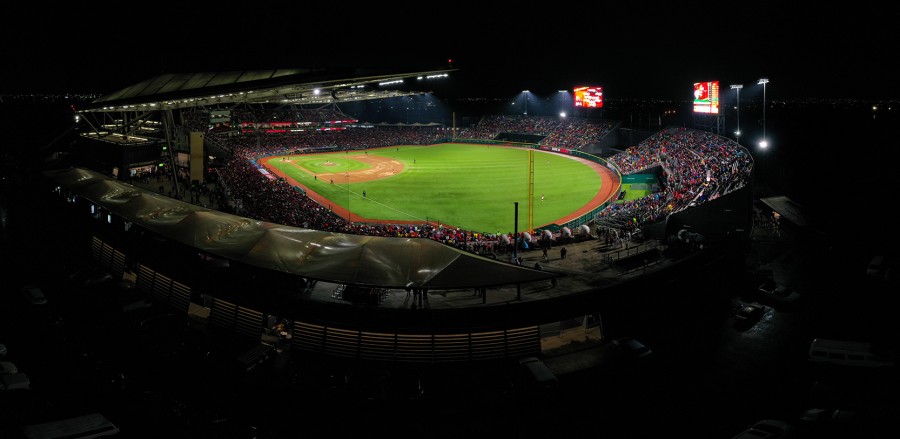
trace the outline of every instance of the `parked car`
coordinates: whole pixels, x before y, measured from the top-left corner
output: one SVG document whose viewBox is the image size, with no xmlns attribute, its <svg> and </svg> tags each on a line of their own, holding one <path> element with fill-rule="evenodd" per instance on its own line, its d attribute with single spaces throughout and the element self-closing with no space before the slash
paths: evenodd
<svg viewBox="0 0 900 439">
<path fill-rule="evenodd" d="M 866 274 L 869 278 L 876 279 L 880 278 L 883 274 L 883 270 L 885 269 L 885 264 L 884 266 L 885 259 L 883 255 L 875 255 L 867 266 Z"/>
<path fill-rule="evenodd" d="M 623 353 L 633 359 L 645 359 L 651 357 L 653 353 L 648 347 L 636 339 L 629 337 L 623 337 L 612 340 L 612 344 Z"/>
<path fill-rule="evenodd" d="M 30 303 L 36 305 L 42 305 L 47 303 L 47 299 L 42 290 L 38 286 L 32 285 L 26 285 L 21 290 L 26 300 Z"/>
<path fill-rule="evenodd" d="M 758 302 L 745 304 L 740 306 L 735 313 L 736 323 L 751 325 L 760 320 L 766 311 L 766 307 Z"/>
<path fill-rule="evenodd" d="M 89 414 L 37 424 L 21 426 L 21 436 L 27 439 L 89 439 L 115 435 L 121 430 L 101 413 L 91 413 Z"/>
<path fill-rule="evenodd" d="M 25 373 L 20 372 L 11 374 L 0 375 L 0 390 L 25 390 L 30 389 L 30 380 Z"/>
<path fill-rule="evenodd" d="M 18 370 L 14 363 L 7 361 L 0 361 L 0 375 L 13 374 L 18 373 Z"/>
<path fill-rule="evenodd" d="M 802 414 L 800 419 L 805 422 L 824 424 L 841 423 L 853 423 L 857 421 L 859 417 L 859 413 L 852 410 L 829 409 L 817 408 L 812 408 L 807 410 Z"/>
<path fill-rule="evenodd" d="M 758 422 L 734 436 L 733 439 L 775 439 L 792 437 L 793 429 L 790 424 L 783 421 L 770 419 L 765 419 Z"/>
<path fill-rule="evenodd" d="M 849 437 L 852 432 L 857 431 L 862 422 L 862 418 L 859 412 L 853 410 L 814 408 L 810 408 L 802 413 L 800 417 L 800 421 L 797 426 L 804 437 L 829 438 Z"/>
<path fill-rule="evenodd" d="M 761 300 L 766 301 L 770 303 L 787 305 L 797 302 L 800 298 L 800 294 L 792 288 L 782 285 L 780 285 L 773 281 L 766 281 L 759 286 L 758 290 Z"/>
<path fill-rule="evenodd" d="M 88 265 L 78 270 L 70 276 L 70 281 L 73 285 L 88 287 L 104 284 L 112 280 L 113 276 L 107 271 L 100 267 L 92 265 Z"/>
<path fill-rule="evenodd" d="M 521 388 L 528 395 L 543 395 L 552 393 L 557 390 L 559 383 L 558 379 L 542 360 L 536 357 L 526 357 L 519 360 L 519 373 Z"/>
</svg>

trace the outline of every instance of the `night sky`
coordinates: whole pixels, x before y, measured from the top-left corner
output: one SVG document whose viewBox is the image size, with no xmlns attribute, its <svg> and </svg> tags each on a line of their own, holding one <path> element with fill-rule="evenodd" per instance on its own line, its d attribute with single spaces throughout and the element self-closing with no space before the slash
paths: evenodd
<svg viewBox="0 0 900 439">
<path fill-rule="evenodd" d="M 40 17 L 34 12 L 9 14 L 11 25 L 1 27 L 5 56 L 0 93 L 35 92 L 108 93 L 162 73 L 316 67 L 444 67 L 450 58 L 458 69 L 452 92 L 458 96 L 509 96 L 525 88 L 539 93 L 588 84 L 604 86 L 607 98 L 688 99 L 693 81 L 721 80 L 723 87 L 733 83 L 753 84 L 761 77 L 769 77 L 768 92 L 772 99 L 816 97 L 887 99 L 900 97 L 894 75 L 898 38 L 893 34 L 898 15 L 874 8 L 818 5 L 812 8 L 756 3 L 740 8 L 720 3 L 708 5 L 670 5 L 651 9 L 609 5 L 604 2 L 589 6 L 542 6 L 534 9 L 522 4 L 492 10 L 476 4 L 442 4 L 419 10 L 399 5 L 317 10 L 300 3 L 284 10 L 251 6 L 239 9 L 206 7 L 202 12 L 147 6 L 144 11 L 120 9 L 99 11 L 84 7 Z"/>
</svg>

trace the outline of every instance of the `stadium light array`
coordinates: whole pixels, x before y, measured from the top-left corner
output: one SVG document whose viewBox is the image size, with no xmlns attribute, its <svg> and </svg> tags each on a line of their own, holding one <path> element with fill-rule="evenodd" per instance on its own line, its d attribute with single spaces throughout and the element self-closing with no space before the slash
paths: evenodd
<svg viewBox="0 0 900 439">
<path fill-rule="evenodd" d="M 770 81 L 766 78 L 760 78 L 757 83 L 763 85 L 763 138 L 759 144 L 760 148 L 765 149 L 768 145 L 766 138 L 766 104 L 765 100 L 766 94 L 766 84 Z"/>
<path fill-rule="evenodd" d="M 382 82 L 379 83 L 379 86 L 383 86 L 388 85 L 403 83 L 404 81 L 401 79 L 397 79 L 399 80 L 395 80 Z"/>
<path fill-rule="evenodd" d="M 735 132 L 736 140 L 739 144 L 740 128 L 740 91 L 744 86 L 741 84 L 734 84 L 729 87 L 737 91 L 737 103 L 736 107 L 737 113 L 737 129 Z"/>
</svg>

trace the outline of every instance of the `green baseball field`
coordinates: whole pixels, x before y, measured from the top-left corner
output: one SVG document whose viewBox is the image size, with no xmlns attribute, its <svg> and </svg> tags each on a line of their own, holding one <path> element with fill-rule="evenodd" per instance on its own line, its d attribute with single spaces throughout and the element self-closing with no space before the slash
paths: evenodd
<svg viewBox="0 0 900 439">
<path fill-rule="evenodd" d="M 528 230 L 528 190 L 529 162 L 527 149 L 489 145 L 448 143 L 428 146 L 405 146 L 314 154 L 266 157 L 260 161 L 266 168 L 306 191 L 308 195 L 341 216 L 354 222 L 419 223 L 428 222 L 484 233 L 510 232 L 514 229 L 515 202 L 518 202 L 518 231 Z M 615 194 L 620 181 L 612 171 L 595 163 L 566 155 L 534 150 L 533 155 L 533 224 L 536 228 L 573 219 L 601 204 Z"/>
</svg>

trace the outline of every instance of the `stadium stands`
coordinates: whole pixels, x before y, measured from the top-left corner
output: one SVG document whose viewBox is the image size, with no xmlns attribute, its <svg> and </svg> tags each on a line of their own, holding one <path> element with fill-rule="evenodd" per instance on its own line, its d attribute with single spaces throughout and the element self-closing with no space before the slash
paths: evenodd
<svg viewBox="0 0 900 439">
<path fill-rule="evenodd" d="M 354 128 L 337 131 L 310 131 L 286 134 L 257 132 L 253 134 L 233 137 L 211 135 L 206 138 L 232 152 L 234 157 L 219 173 L 222 184 L 214 197 L 225 210 L 230 206 L 239 214 L 275 223 L 337 232 L 381 236 L 424 237 L 477 253 L 505 253 L 511 251 L 512 235 L 449 229 L 430 224 L 411 225 L 399 224 L 351 224 L 279 178 L 271 179 L 260 173 L 257 160 L 268 156 L 328 149 L 361 149 L 394 145 L 431 144 L 449 137 L 447 129 L 442 127 L 384 127 Z M 751 159 L 745 150 L 730 140 L 708 132 L 679 128 L 669 128 L 661 131 L 643 142 L 609 158 L 624 176 L 655 168 L 662 168 L 662 190 L 638 199 L 611 204 L 595 216 L 595 223 L 602 228 L 627 233 L 697 203 L 710 200 L 744 186 L 750 180 Z M 503 132 L 546 134 L 544 141 L 582 145 L 603 136 L 611 125 L 585 120 L 527 116 L 487 116 L 473 129 L 460 130 L 458 138 L 489 139 Z M 305 114 L 307 118 L 336 116 L 335 114 L 315 116 Z M 558 232 L 554 239 L 564 239 Z"/>
</svg>

